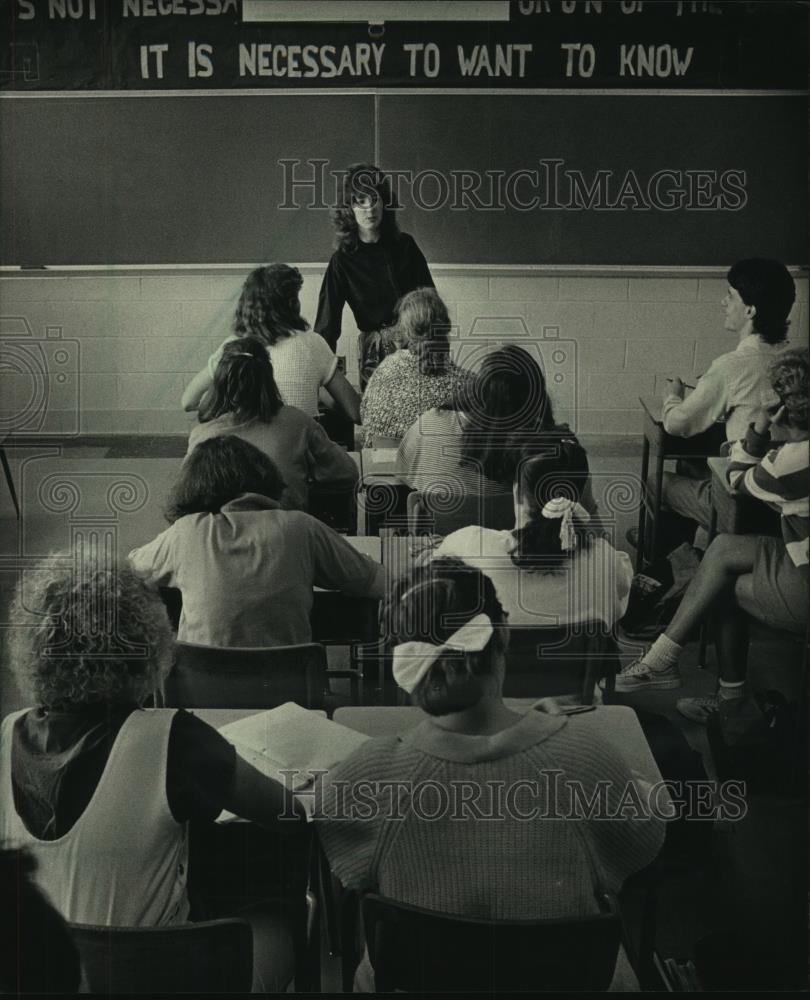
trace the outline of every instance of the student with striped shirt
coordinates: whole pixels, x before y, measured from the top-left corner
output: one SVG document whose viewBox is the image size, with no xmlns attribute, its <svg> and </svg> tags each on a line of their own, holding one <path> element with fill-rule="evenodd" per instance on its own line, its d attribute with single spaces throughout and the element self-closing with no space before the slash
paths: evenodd
<svg viewBox="0 0 810 1000">
<path fill-rule="evenodd" d="M 703 723 L 718 709 L 727 743 L 743 740 L 756 726 L 758 711 L 746 697 L 747 614 L 776 628 L 802 634 L 807 627 L 810 596 L 808 557 L 808 498 L 810 491 L 810 358 L 807 348 L 783 353 L 771 367 L 769 379 L 781 403 L 774 416 L 762 412 L 749 429 L 746 439 L 733 445 L 728 481 L 738 490 L 781 509 L 782 538 L 752 535 L 736 536 L 720 535 L 711 544 L 670 625 L 641 659 L 627 667 L 617 678 L 616 689 L 623 692 L 680 687 L 678 658 L 687 637 L 710 612 L 715 625 L 720 677 L 719 699 L 682 698 L 677 707 L 686 717 Z M 770 431 L 778 428 L 780 441 L 772 443 Z"/>
</svg>

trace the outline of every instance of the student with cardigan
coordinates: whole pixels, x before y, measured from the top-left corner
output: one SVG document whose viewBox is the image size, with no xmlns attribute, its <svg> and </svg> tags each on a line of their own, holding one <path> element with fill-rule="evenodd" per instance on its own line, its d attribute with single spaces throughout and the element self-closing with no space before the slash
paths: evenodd
<svg viewBox="0 0 810 1000">
<path fill-rule="evenodd" d="M 401 439 L 422 413 L 433 408 L 451 405 L 457 392 L 472 377 L 470 373 L 456 366 L 450 355 L 450 321 L 446 306 L 433 288 L 419 288 L 407 294 L 398 303 L 393 338 L 399 349 L 384 359 L 371 376 L 361 402 L 361 414 L 364 430 L 373 438 L 388 438 Z"/>
<path fill-rule="evenodd" d="M 395 583 L 386 607 L 386 627 L 393 645 L 393 671 L 396 682 L 426 714 L 425 720 L 404 735 L 373 738 L 324 778 L 316 820 L 319 837 L 335 874 L 348 889 L 376 891 L 394 900 L 448 914 L 494 920 L 544 919 L 596 913 L 598 892 L 617 892 L 627 877 L 651 863 L 663 844 L 665 822 L 651 813 L 642 818 L 616 815 L 616 805 L 635 777 L 611 745 L 579 726 L 577 718 L 529 710 L 524 716 L 506 707 L 501 696 L 505 666 L 505 617 L 491 581 L 474 568 L 447 558 L 434 560 Z M 611 821 L 586 819 L 572 807 L 571 782 L 590 797 L 601 781 Z M 614 979 L 615 987 L 632 987 L 635 979 L 621 954 Z M 374 989 L 367 955 L 357 972 L 356 989 Z M 513 799 L 497 795 L 497 787 L 524 789 Z M 495 822 L 481 821 L 478 810 L 495 815 Z M 553 772 L 559 776 L 553 790 L 548 778 Z M 467 807 L 457 805 L 467 790 Z M 646 787 L 636 784 L 643 802 Z"/>
<path fill-rule="evenodd" d="M 182 404 L 186 411 L 197 411 L 213 384 L 216 369 L 226 344 L 244 337 L 256 337 L 263 343 L 274 368 L 275 378 L 283 400 L 287 405 L 296 407 L 311 417 L 318 416 L 320 392 L 322 388 L 354 423 L 359 423 L 359 397 L 340 370 L 334 353 L 321 337 L 311 331 L 306 320 L 301 316 L 299 294 L 303 281 L 298 269 L 284 264 L 272 264 L 252 270 L 245 281 L 236 310 L 234 332 L 210 357 L 205 369 L 198 373 L 183 393 Z"/>
<path fill-rule="evenodd" d="M 70 552 L 53 555 L 21 579 L 11 609 L 8 662 L 21 691 L 32 707 L 5 717 L 0 732 L 0 842 L 26 847 L 37 863 L 34 880 L 65 920 L 74 923 L 142 927 L 182 923 L 189 919 L 188 878 L 188 823 L 214 821 L 223 808 L 274 831 L 297 830 L 303 817 L 284 787 L 242 760 L 219 733 L 188 712 L 165 709 L 144 710 L 143 705 L 160 688 L 171 666 L 173 639 L 165 608 L 158 595 L 127 567 L 79 560 Z M 293 974 L 292 941 L 281 920 L 262 906 L 237 914 L 251 921 L 254 932 L 254 987 L 283 990 Z"/>
<path fill-rule="evenodd" d="M 340 201 L 332 213 L 335 235 L 335 248 L 323 279 L 314 327 L 334 352 L 341 333 L 343 306 L 349 305 L 360 333 L 358 348 L 360 386 L 363 391 L 372 373 L 385 356 L 395 348 L 388 329 L 393 323 L 396 304 L 401 297 L 416 288 L 433 287 L 434 283 L 424 256 L 412 236 L 399 231 L 396 218 L 396 207 L 388 178 L 377 166 L 365 163 L 349 165 L 343 179 Z"/>
<path fill-rule="evenodd" d="M 747 615 L 776 628 L 803 634 L 807 628 L 810 597 L 808 566 L 808 499 L 810 488 L 810 356 L 807 348 L 783 353 L 771 366 L 770 381 L 780 404 L 773 416 L 764 410 L 750 426 L 744 440 L 734 443 L 728 475 L 730 484 L 740 492 L 780 508 L 782 537 L 719 535 L 709 547 L 671 623 L 643 657 L 626 668 L 616 679 L 616 690 L 627 692 L 676 688 L 682 685 L 677 661 L 688 637 L 709 614 L 713 621 L 720 673 L 719 696 L 707 699 L 681 699 L 677 707 L 687 717 L 704 723 L 717 710 L 727 742 L 743 740 L 757 727 L 759 713 L 746 693 Z"/>
<path fill-rule="evenodd" d="M 591 516 L 582 504 L 582 495 L 588 480 L 588 464 L 584 449 L 571 438 L 563 438 L 544 454 L 530 455 L 520 463 L 514 485 L 515 525 L 512 531 L 475 526 L 463 527 L 444 538 L 435 550 L 436 557 L 454 557 L 480 569 L 493 583 L 510 625 L 543 627 L 599 621 L 610 627 L 626 612 L 633 571 L 628 554 L 615 550 L 606 539 L 593 533 Z"/>
<path fill-rule="evenodd" d="M 718 420 L 725 420 L 727 441 L 743 438 L 749 424 L 758 412 L 777 402 L 768 377 L 769 367 L 786 345 L 789 314 L 795 300 L 795 284 L 784 265 L 773 259 L 752 258 L 736 262 L 727 273 L 728 289 L 722 300 L 725 330 L 738 338 L 735 349 L 716 358 L 688 397 L 682 380 L 675 378 L 663 403 L 662 414 L 664 429 L 672 435 L 687 438 L 708 430 Z M 706 470 L 689 474 L 664 472 L 663 499 L 665 509 L 694 521 L 704 530 L 709 527 L 711 478 Z"/>
<path fill-rule="evenodd" d="M 353 596 L 380 598 L 384 592 L 383 566 L 360 553 L 332 529 L 303 511 L 283 510 L 280 501 L 285 485 L 272 461 L 255 446 L 234 436 L 221 436 L 200 443 L 186 459 L 172 494 L 167 514 L 171 526 L 151 542 L 130 552 L 128 559 L 135 570 L 153 584 L 181 590 L 183 605 L 177 638 L 202 645 L 241 647 L 291 645 L 311 642 L 310 616 L 314 587 L 340 591 Z"/>
<path fill-rule="evenodd" d="M 256 446 L 275 463 L 286 485 L 284 505 L 292 509 L 308 510 L 310 484 L 328 485 L 333 488 L 352 489 L 358 478 L 358 467 L 344 449 L 330 440 L 321 426 L 301 410 L 284 404 L 275 381 L 273 366 L 264 344 L 257 338 L 247 336 L 225 344 L 214 374 L 213 386 L 205 399 L 199 415 L 200 422 L 191 430 L 188 446 L 188 455 L 202 441 L 225 435 L 234 435 Z"/>
</svg>

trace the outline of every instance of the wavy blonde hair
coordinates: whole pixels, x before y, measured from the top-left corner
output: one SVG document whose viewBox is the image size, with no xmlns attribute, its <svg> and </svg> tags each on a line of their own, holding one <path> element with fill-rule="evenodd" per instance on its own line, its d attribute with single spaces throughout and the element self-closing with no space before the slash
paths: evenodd
<svg viewBox="0 0 810 1000">
<path fill-rule="evenodd" d="M 11 605 L 10 666 L 21 691 L 40 707 L 53 708 L 101 703 L 141 704 L 159 688 L 169 668 L 173 637 L 165 608 L 158 594 L 124 565 L 99 566 L 89 561 L 75 560 L 70 551 L 51 555 L 35 569 L 22 574 Z"/>
</svg>

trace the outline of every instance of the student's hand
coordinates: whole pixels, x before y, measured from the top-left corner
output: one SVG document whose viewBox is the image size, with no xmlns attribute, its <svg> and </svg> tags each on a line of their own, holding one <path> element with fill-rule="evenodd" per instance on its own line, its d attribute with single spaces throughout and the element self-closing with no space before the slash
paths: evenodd
<svg viewBox="0 0 810 1000">
<path fill-rule="evenodd" d="M 676 377 L 671 380 L 669 391 L 669 395 L 673 395 L 683 399 L 685 394 L 685 388 L 684 384 L 680 378 Z"/>
<path fill-rule="evenodd" d="M 786 423 L 787 413 L 786 407 L 782 403 L 770 418 L 769 422 L 771 427 L 775 428 L 783 425 Z"/>
<path fill-rule="evenodd" d="M 753 424 L 753 429 L 756 434 L 761 435 L 765 434 L 770 428 L 772 421 L 771 415 L 765 408 L 758 411 Z"/>
</svg>

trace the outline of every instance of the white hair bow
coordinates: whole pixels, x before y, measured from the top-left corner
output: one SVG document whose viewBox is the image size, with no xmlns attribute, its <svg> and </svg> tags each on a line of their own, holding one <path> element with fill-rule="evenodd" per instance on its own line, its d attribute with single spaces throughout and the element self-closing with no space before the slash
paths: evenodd
<svg viewBox="0 0 810 1000">
<path fill-rule="evenodd" d="M 557 496 L 548 501 L 542 509 L 541 513 L 544 518 L 551 519 L 560 519 L 560 535 L 561 547 L 563 551 L 571 551 L 577 547 L 577 538 L 574 528 L 574 518 L 584 523 L 590 522 L 590 514 L 581 504 L 567 497 Z"/>
<path fill-rule="evenodd" d="M 473 618 L 454 633 L 444 644 L 436 645 L 419 641 L 410 641 L 396 646 L 393 651 L 393 676 L 399 687 L 410 694 L 425 675 L 435 661 L 448 651 L 478 652 L 484 649 L 493 634 L 493 628 L 489 615 L 482 613 Z"/>
</svg>

